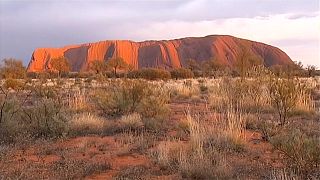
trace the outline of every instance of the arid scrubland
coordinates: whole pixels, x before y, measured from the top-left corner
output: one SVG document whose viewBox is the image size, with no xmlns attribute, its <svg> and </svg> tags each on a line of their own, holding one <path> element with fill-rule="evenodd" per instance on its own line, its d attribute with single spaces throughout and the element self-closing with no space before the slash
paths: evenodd
<svg viewBox="0 0 320 180">
<path fill-rule="evenodd" d="M 0 179 L 130 179 L 309 179 L 320 179 L 320 123 L 319 119 L 320 83 L 319 77 L 309 78 L 281 78 L 268 74 L 251 78 L 237 78 L 223 77 L 215 79 L 207 78 L 150 81 L 141 79 L 111 78 L 71 78 L 19 80 L 2 80 L 0 108 Z"/>
</svg>

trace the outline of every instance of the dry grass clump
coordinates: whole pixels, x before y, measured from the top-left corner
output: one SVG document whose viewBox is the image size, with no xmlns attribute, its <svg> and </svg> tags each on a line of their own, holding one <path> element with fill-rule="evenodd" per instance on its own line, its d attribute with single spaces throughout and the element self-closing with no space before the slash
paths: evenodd
<svg viewBox="0 0 320 180">
<path fill-rule="evenodd" d="M 295 113 L 314 113 L 315 111 L 315 103 L 313 100 L 311 96 L 311 87 L 306 84 L 299 82 L 297 85 L 297 101 L 296 101 L 294 109 Z"/>
<path fill-rule="evenodd" d="M 172 97 L 178 99 L 199 99 L 200 93 L 200 89 L 198 85 L 192 80 L 185 80 L 183 81 L 175 81 L 168 84 L 167 85 L 170 90 L 171 94 Z"/>
<path fill-rule="evenodd" d="M 104 128 L 105 120 L 98 116 L 90 113 L 80 113 L 82 114 L 77 114 L 73 116 L 69 122 L 69 132 L 72 134 L 80 135 L 95 134 L 100 134 L 102 133 Z"/>
<path fill-rule="evenodd" d="M 121 151 L 118 152 L 118 155 L 123 155 L 127 154 L 131 152 L 138 152 L 143 153 L 148 149 L 153 146 L 156 142 L 156 136 L 152 134 L 145 132 L 138 132 L 140 133 L 128 131 L 120 134 L 116 137 L 116 141 L 117 145 L 121 148 Z"/>
<path fill-rule="evenodd" d="M 245 128 L 245 121 L 244 116 L 241 111 L 236 111 L 231 108 L 230 107 L 225 114 L 217 115 L 212 118 L 214 118 L 212 122 L 203 123 L 199 121 L 200 117 L 193 117 L 188 113 L 186 117 L 189 123 L 190 139 L 190 144 L 197 149 L 197 147 L 206 146 L 211 146 L 220 151 L 233 151 L 238 152 L 243 151 L 243 148 L 245 136 L 244 132 Z"/>
<path fill-rule="evenodd" d="M 183 178 L 194 179 L 209 179 L 224 178 L 232 176 L 231 171 L 227 164 L 218 152 L 213 149 L 205 147 L 198 147 L 198 149 L 194 149 L 188 144 L 184 143 L 180 141 L 164 141 L 159 144 L 155 150 L 152 155 L 155 159 L 157 163 L 163 170 L 167 170 L 171 172 L 179 172 Z"/>
<path fill-rule="evenodd" d="M 119 119 L 120 126 L 124 131 L 128 130 L 129 131 L 136 131 L 143 128 L 144 126 L 144 124 L 142 120 L 141 115 L 137 113 L 135 113 L 131 114 L 122 116 L 120 120 Z"/>
<path fill-rule="evenodd" d="M 211 86 L 209 93 L 209 99 L 210 106 L 219 111 L 223 111 L 227 106 L 232 105 L 233 107 L 241 109 L 247 112 L 258 112 L 266 110 L 270 107 L 270 103 L 269 99 L 268 92 L 265 85 L 263 84 L 263 80 L 259 79 L 234 79 L 224 78 L 215 86 Z M 259 84 L 259 86 L 256 85 Z"/>
<path fill-rule="evenodd" d="M 232 111 L 230 108 L 225 115 L 217 115 L 213 121 L 209 122 L 201 120 L 200 116 L 193 116 L 189 113 L 187 113 L 182 126 L 189 135 L 189 141 L 184 143 L 180 141 L 166 141 L 159 144 L 153 155 L 157 163 L 163 168 L 172 171 L 178 171 L 184 178 L 203 179 L 230 178 L 232 175 L 231 169 L 227 164 L 223 155 L 225 153 L 239 152 L 243 150 L 245 122 L 240 111 Z"/>
<path fill-rule="evenodd" d="M 87 96 L 88 91 L 84 89 L 78 89 L 69 93 L 68 92 L 67 102 L 69 109 L 73 111 L 79 112 L 84 111 L 89 109 L 89 104 L 88 94 Z"/>
<path fill-rule="evenodd" d="M 137 165 L 139 166 L 128 167 L 122 170 L 118 173 L 116 175 L 113 179 L 118 180 L 140 180 L 149 179 L 150 173 L 147 171 L 149 171 L 148 167 L 147 167 L 143 165 Z"/>
<path fill-rule="evenodd" d="M 280 169 L 282 170 L 273 170 L 270 176 L 270 179 L 273 180 L 299 180 L 300 178 L 293 172 L 289 170 L 285 169 Z"/>
<path fill-rule="evenodd" d="M 53 164 L 52 166 L 53 172 L 53 174 L 52 174 L 54 178 L 71 179 L 81 179 L 90 175 L 95 174 L 93 173 L 103 172 L 111 169 L 111 164 L 105 161 L 103 162 L 97 162 L 87 161 L 75 159 L 61 159 Z"/>
</svg>

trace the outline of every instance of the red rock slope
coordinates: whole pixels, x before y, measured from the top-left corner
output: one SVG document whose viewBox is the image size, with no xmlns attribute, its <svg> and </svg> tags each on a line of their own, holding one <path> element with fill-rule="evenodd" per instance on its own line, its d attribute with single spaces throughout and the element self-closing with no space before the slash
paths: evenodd
<svg viewBox="0 0 320 180">
<path fill-rule="evenodd" d="M 254 55 L 262 58 L 266 66 L 291 64 L 292 62 L 289 56 L 278 48 L 265 44 L 229 36 L 221 35 L 211 35 L 213 36 L 184 38 L 180 39 L 172 40 L 153 41 L 135 42 L 126 40 L 104 41 L 79 45 L 68 46 L 61 48 L 39 48 L 34 51 L 28 67 L 28 72 L 40 72 L 51 68 L 49 64 L 50 59 L 55 57 L 64 56 L 68 59 L 73 71 L 86 71 L 91 61 L 98 60 L 106 60 L 115 57 L 121 57 L 129 64 L 133 65 L 136 69 L 144 67 L 156 67 L 168 69 L 182 67 L 186 65 L 186 59 L 194 59 L 199 62 L 214 58 L 226 65 L 233 66 L 237 60 L 243 46 L 247 47 Z"/>
</svg>

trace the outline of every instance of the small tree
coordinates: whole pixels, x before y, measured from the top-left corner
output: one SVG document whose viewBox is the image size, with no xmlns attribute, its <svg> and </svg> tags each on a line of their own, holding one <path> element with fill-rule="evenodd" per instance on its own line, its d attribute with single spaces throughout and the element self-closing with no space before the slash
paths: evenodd
<svg viewBox="0 0 320 180">
<path fill-rule="evenodd" d="M 280 125 L 284 125 L 287 121 L 288 114 L 292 111 L 294 107 L 298 97 L 297 90 L 297 86 L 294 80 L 292 79 L 284 79 L 274 78 L 276 79 L 271 79 L 269 86 L 270 97 L 272 102 L 273 107 L 276 109 L 279 115 Z"/>
<path fill-rule="evenodd" d="M 101 60 L 96 60 L 92 61 L 89 65 L 89 69 L 95 73 L 98 74 L 102 74 L 107 71 L 107 63 L 106 65 L 105 61 Z"/>
<path fill-rule="evenodd" d="M 26 77 L 26 69 L 23 65 L 22 61 L 11 58 L 7 59 L 3 59 L 3 65 L 0 70 L 1 74 L 2 77 L 8 79 L 6 78 L 18 79 L 22 79 Z"/>
<path fill-rule="evenodd" d="M 262 65 L 263 63 L 262 59 L 258 57 L 253 54 L 252 53 L 247 47 L 243 46 L 241 47 L 241 51 L 238 56 L 235 66 L 237 71 L 242 79 L 246 77 L 248 73 L 249 69 L 253 68 L 251 67 Z"/>
<path fill-rule="evenodd" d="M 316 72 L 316 66 L 312 65 L 308 65 L 307 68 L 309 78 L 310 77 L 314 77 Z"/>
<path fill-rule="evenodd" d="M 62 57 L 57 57 L 59 58 L 54 58 L 50 60 L 50 64 L 52 68 L 58 72 L 58 77 L 62 76 L 61 75 L 61 73 L 66 73 L 70 71 L 70 65 L 67 59 L 68 58 Z"/>
<path fill-rule="evenodd" d="M 107 65 L 108 67 L 113 69 L 114 75 L 116 78 L 117 76 L 117 70 L 121 69 L 125 69 L 129 66 L 128 65 L 124 60 L 124 59 L 120 57 L 116 57 L 116 58 L 111 59 L 107 61 Z"/>
</svg>

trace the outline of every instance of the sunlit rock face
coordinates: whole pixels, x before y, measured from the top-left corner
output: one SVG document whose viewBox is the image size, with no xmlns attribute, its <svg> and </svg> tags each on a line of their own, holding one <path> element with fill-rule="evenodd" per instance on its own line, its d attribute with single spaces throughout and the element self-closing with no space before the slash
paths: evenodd
<svg viewBox="0 0 320 180">
<path fill-rule="evenodd" d="M 213 35 L 204 37 L 194 37 L 171 40 L 151 41 L 136 42 L 127 40 L 101 41 L 100 42 L 77 45 L 66 46 L 62 48 L 38 48 L 33 53 L 28 68 L 28 72 L 40 72 L 50 69 L 50 59 L 62 56 L 67 58 L 71 66 L 71 70 L 76 72 L 83 71 L 87 71 L 90 63 L 95 60 L 106 61 L 111 58 L 117 57 L 121 57 L 129 64 L 136 69 L 147 67 L 152 67 L 168 69 L 184 67 L 188 59 L 193 59 L 200 63 L 213 58 L 223 64 L 233 67 L 245 46 L 253 55 L 263 59 L 265 66 L 280 65 L 285 65 L 293 63 L 288 55 L 278 48 L 263 43 L 242 39 L 236 37 L 221 35 Z"/>
</svg>

